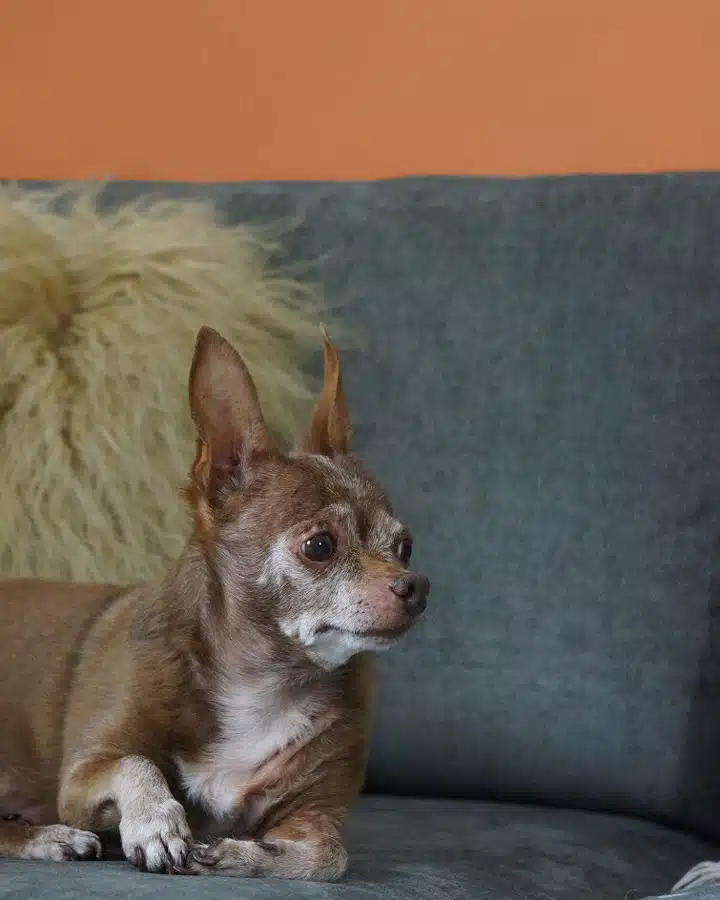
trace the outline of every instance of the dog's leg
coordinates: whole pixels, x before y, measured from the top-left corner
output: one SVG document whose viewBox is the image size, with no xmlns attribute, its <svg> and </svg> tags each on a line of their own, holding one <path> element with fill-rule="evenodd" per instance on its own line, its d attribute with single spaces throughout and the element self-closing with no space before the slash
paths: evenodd
<svg viewBox="0 0 720 900">
<path fill-rule="evenodd" d="M 270 797 L 283 798 L 283 802 L 270 808 L 266 819 L 259 824 L 256 840 L 223 839 L 208 846 L 196 845 L 191 852 L 186 870 L 190 874 L 300 879 L 319 882 L 334 882 L 340 880 L 348 868 L 348 855 L 343 843 L 343 826 L 348 811 L 355 803 L 363 782 L 370 729 L 366 710 L 359 707 L 358 720 L 348 720 L 344 726 L 334 730 L 331 742 L 325 730 L 298 750 L 290 750 L 284 765 L 281 755 L 277 780 L 264 783 Z M 239 800 L 236 808 L 242 809 L 247 793 Z"/>
<path fill-rule="evenodd" d="M 128 860 L 140 870 L 155 872 L 171 871 L 184 866 L 191 836 L 183 806 L 174 799 L 165 778 L 155 764 L 147 758 L 139 756 L 126 756 L 119 758 L 98 758 L 75 764 L 63 780 L 58 801 L 62 820 L 77 827 L 92 827 L 103 822 L 101 813 L 110 803 L 116 808 L 123 851 Z"/>
<path fill-rule="evenodd" d="M 260 841 L 225 839 L 206 847 L 196 847 L 189 856 L 188 871 L 193 874 L 253 877 L 273 877 L 324 882 L 335 882 L 343 876 L 347 868 L 348 856 L 342 842 L 341 832 L 335 823 L 321 815 L 305 810 L 265 833 Z"/>
<path fill-rule="evenodd" d="M 37 826 L 30 825 L 22 821 L 0 821 L 0 856 L 37 860 L 63 861 L 97 859 L 101 854 L 101 844 L 96 835 L 63 825 Z"/>
</svg>

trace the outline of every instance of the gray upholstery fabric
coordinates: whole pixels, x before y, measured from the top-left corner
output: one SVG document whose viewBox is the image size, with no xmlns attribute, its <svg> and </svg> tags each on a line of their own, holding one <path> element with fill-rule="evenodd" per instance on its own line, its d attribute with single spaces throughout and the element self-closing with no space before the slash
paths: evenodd
<svg viewBox="0 0 720 900">
<path fill-rule="evenodd" d="M 398 800 L 394 798 L 366 798 L 351 820 L 347 833 L 352 865 L 346 880 L 335 886 L 265 880 L 173 878 L 136 873 L 126 862 L 58 864 L 0 860 L 0 898 L 56 900 L 172 897 L 176 900 L 203 897 L 263 900 L 271 898 L 317 900 L 477 900 L 624 900 L 666 890 L 687 867 L 709 849 L 697 841 L 657 826 L 622 818 L 580 812 L 451 801 Z"/>
<path fill-rule="evenodd" d="M 380 791 L 540 800 L 645 814 L 720 835 L 720 714 L 720 628 L 718 578 L 720 403 L 720 177 L 700 174 L 493 181 L 470 179 L 412 179 L 372 184 L 152 186 L 165 192 L 210 192 L 232 220 L 294 224 L 284 243 L 291 262 L 302 264 L 368 339 L 367 350 L 347 355 L 347 383 L 362 452 L 416 532 L 416 558 L 434 582 L 429 614 L 401 652 L 384 657 L 371 785 Z M 111 196 L 125 199 L 147 186 L 112 185 Z"/>
<path fill-rule="evenodd" d="M 631 813 L 720 838 L 720 573 L 718 568 L 720 407 L 720 175 L 656 175 L 518 180 L 412 179 L 370 184 L 110 185 L 108 203 L 146 192 L 212 196 L 231 220 L 288 225 L 282 258 L 321 282 L 343 317 L 365 332 L 368 347 L 346 353 L 346 378 L 361 451 L 415 531 L 417 564 L 434 582 L 428 617 L 400 650 L 381 659 L 378 725 L 369 784 L 378 793 L 509 799 Z M 410 843 L 402 834 L 416 818 L 390 798 L 386 820 L 355 824 L 360 851 L 348 896 L 424 896 L 423 877 L 437 896 L 587 896 L 667 891 L 685 868 L 713 855 L 678 837 L 629 823 L 535 811 L 532 825 L 475 831 L 463 817 L 514 816 L 516 809 L 455 807 Z M 154 883 L 120 870 L 103 896 Z M 596 871 L 600 888 L 580 888 L 587 871 Z M 373 842 L 387 827 L 399 843 Z M 96 877 L 77 868 L 68 885 Z M 175 891 L 196 890 L 183 881 Z"/>
</svg>

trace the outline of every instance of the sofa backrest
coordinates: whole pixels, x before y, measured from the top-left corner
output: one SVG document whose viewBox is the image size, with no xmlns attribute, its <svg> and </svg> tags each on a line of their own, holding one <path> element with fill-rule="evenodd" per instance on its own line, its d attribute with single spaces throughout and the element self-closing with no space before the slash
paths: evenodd
<svg viewBox="0 0 720 900">
<path fill-rule="evenodd" d="M 148 189 L 187 195 L 210 194 L 232 221 L 296 222 L 285 238 L 286 261 L 301 264 L 367 339 L 367 348 L 346 353 L 346 378 L 360 451 L 415 532 L 417 565 L 433 579 L 427 619 L 399 650 L 381 658 L 377 734 L 368 786 L 379 791 L 558 803 L 646 815 L 720 836 L 720 579 L 718 565 L 720 522 L 720 175 L 657 175 L 523 180 L 411 179 L 369 184 L 110 185 L 108 200 L 126 199 Z"/>
</svg>

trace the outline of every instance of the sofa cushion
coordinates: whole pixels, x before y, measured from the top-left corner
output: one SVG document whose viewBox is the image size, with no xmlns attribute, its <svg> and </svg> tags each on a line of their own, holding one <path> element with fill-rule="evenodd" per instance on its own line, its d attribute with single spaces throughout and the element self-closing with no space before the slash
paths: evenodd
<svg viewBox="0 0 720 900">
<path fill-rule="evenodd" d="M 578 900 L 583 897 L 624 900 L 630 891 L 635 898 L 667 890 L 688 865 L 712 851 L 705 844 L 654 825 L 614 816 L 529 807 L 466 802 L 366 797 L 350 820 L 347 836 L 352 865 L 345 881 L 333 886 L 271 880 L 251 881 L 217 876 L 206 882 L 196 878 L 165 877 L 140 874 L 123 862 L 58 864 L 0 860 L 0 897 L 29 900 L 41 897 L 51 900 L 133 898 L 159 900 L 164 896 L 180 900 L 202 897 L 263 900 L 276 897 L 357 900 L 524 900 Z"/>
</svg>

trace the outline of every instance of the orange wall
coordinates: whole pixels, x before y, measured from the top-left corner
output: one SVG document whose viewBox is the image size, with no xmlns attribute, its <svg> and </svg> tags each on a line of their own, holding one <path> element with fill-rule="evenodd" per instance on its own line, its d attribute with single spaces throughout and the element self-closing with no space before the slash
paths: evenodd
<svg viewBox="0 0 720 900">
<path fill-rule="evenodd" d="M 414 173 L 467 173 L 496 174 L 720 168 L 720 0 L 22 0 L 16 3 L 4 2 L 0 27 L 0 177 L 102 177 L 181 179 L 364 178 Z"/>
</svg>

